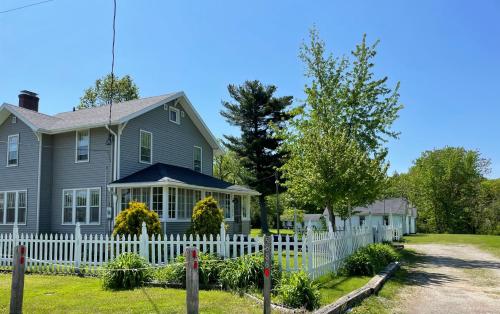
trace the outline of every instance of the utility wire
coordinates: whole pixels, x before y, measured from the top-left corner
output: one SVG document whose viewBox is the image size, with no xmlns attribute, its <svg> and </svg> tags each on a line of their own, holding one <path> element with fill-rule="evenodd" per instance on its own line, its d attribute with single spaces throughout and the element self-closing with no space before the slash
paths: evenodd
<svg viewBox="0 0 500 314">
<path fill-rule="evenodd" d="M 38 5 L 50 2 L 55 0 L 44 0 L 46 1 L 42 1 L 35 3 L 31 3 L 33 4 L 26 5 L 19 7 L 14 8 L 3 11 L 0 11 L 0 14 L 6 13 L 22 9 L 29 7 Z"/>
<path fill-rule="evenodd" d="M 111 86 L 110 97 L 109 118 L 109 125 L 111 125 L 112 114 L 112 110 L 114 93 L 114 73 L 115 53 L 115 35 L 116 31 L 115 27 L 116 17 L 116 0 L 113 0 L 114 7 L 113 8 L 113 22 L 112 27 L 113 31 L 112 40 L 112 53 L 111 74 Z"/>
</svg>

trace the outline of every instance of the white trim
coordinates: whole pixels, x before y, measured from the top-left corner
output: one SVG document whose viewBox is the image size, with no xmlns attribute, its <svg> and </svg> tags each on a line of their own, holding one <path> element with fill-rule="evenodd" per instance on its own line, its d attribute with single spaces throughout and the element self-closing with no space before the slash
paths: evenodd
<svg viewBox="0 0 500 314">
<path fill-rule="evenodd" d="M 180 125 L 180 109 L 176 108 L 172 106 L 169 106 L 168 114 L 169 118 L 169 121 L 174 123 Z M 171 117 L 170 112 L 172 111 L 176 112 L 176 114 L 177 120 L 172 120 Z"/>
<path fill-rule="evenodd" d="M 26 189 L 22 190 L 16 190 L 4 191 L 0 191 L 0 194 L 4 194 L 4 198 L 3 211 L 4 209 L 3 217 L 0 217 L 0 226 L 11 225 L 13 225 L 17 223 L 17 225 L 27 225 L 28 215 L 28 191 L 29 190 Z M 7 214 L 7 193 L 15 193 L 15 212 L 14 223 L 3 223 L 6 222 Z M 18 204 L 19 193 L 24 192 L 26 196 L 25 203 L 25 222 L 23 223 L 18 223 L 18 210 L 19 212 Z"/>
<path fill-rule="evenodd" d="M 194 145 L 193 153 L 193 170 L 196 171 L 195 166 L 195 151 L 194 149 L 199 148 L 200 150 L 200 169 L 199 173 L 203 173 L 203 150 L 201 146 L 198 146 Z"/>
<path fill-rule="evenodd" d="M 39 141 L 39 150 L 38 171 L 38 177 L 37 198 L 36 219 L 36 229 L 35 233 L 38 234 L 40 225 L 39 219 L 40 213 L 40 206 L 41 194 L 40 196 L 41 188 L 41 175 L 42 155 L 42 150 L 43 146 L 42 143 L 43 139 L 43 135 L 40 133 L 36 133 Z"/>
<path fill-rule="evenodd" d="M 76 191 L 81 190 L 86 190 L 86 222 L 80 222 L 81 225 L 101 225 L 102 205 L 102 192 L 101 187 L 92 187 L 90 188 L 82 188 L 64 189 L 62 190 L 61 207 L 61 225 L 76 225 Z M 90 220 L 90 209 L 91 197 L 90 190 L 99 190 L 99 221 L 91 223 Z M 64 209 L 65 208 L 64 203 L 65 199 L 64 198 L 64 194 L 68 191 L 72 192 L 72 223 L 64 223 Z"/>
<path fill-rule="evenodd" d="M 91 134 L 90 129 L 78 129 L 80 130 L 75 130 L 75 163 L 88 163 L 90 162 L 91 140 Z M 80 132 L 84 132 L 87 131 L 88 133 L 88 150 L 87 159 L 85 160 L 78 160 L 78 135 Z"/>
<path fill-rule="evenodd" d="M 20 142 L 20 138 L 19 133 L 17 134 L 13 134 L 8 136 L 7 147 L 6 151 L 7 153 L 6 163 L 6 167 L 17 167 L 19 164 L 19 156 Z M 9 156 L 10 142 L 11 138 L 17 138 L 17 143 L 16 160 L 16 164 L 9 165 Z"/>
<path fill-rule="evenodd" d="M 148 164 L 150 164 L 150 166 L 153 162 L 153 133 L 142 129 L 140 129 L 139 140 L 139 163 Z M 141 153 L 142 145 L 142 135 L 143 133 L 147 133 L 150 134 L 150 142 L 151 140 L 150 147 L 150 162 L 142 161 L 142 151 Z"/>
</svg>

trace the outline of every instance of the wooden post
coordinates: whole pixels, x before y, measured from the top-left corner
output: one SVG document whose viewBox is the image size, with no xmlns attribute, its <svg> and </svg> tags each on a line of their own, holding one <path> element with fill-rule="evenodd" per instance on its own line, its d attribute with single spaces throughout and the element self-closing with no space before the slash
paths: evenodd
<svg viewBox="0 0 500 314">
<path fill-rule="evenodd" d="M 272 257 L 272 240 L 271 236 L 267 235 L 264 238 L 264 288 L 263 292 L 264 302 L 264 314 L 271 314 L 271 279 Z M 282 257 L 277 257 L 280 258 Z"/>
<path fill-rule="evenodd" d="M 75 240 L 74 245 L 75 243 L 74 252 L 74 264 L 75 272 L 80 275 L 81 257 L 81 249 L 82 239 L 80 227 L 80 223 L 76 223 L 74 238 Z"/>
<path fill-rule="evenodd" d="M 198 252 L 196 247 L 189 247 L 185 249 L 186 265 L 186 296 L 187 314 L 197 314 L 199 310 L 199 271 L 198 256 Z"/>
<path fill-rule="evenodd" d="M 23 295 L 24 285 L 24 278 L 26 259 L 25 260 L 26 247 L 23 245 L 17 245 L 14 250 L 13 268 L 12 283 L 11 293 L 10 308 L 10 314 L 21 314 L 22 312 Z"/>
</svg>

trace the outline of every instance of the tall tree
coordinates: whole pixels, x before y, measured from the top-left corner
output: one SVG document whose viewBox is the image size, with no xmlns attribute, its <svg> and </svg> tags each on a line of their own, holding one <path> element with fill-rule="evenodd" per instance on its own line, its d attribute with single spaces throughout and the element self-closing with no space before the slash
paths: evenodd
<svg viewBox="0 0 500 314">
<path fill-rule="evenodd" d="M 478 224 L 477 224 L 481 185 L 485 175 L 489 170 L 489 160 L 482 158 L 479 152 L 458 147 L 447 147 L 425 152 L 415 161 L 408 174 L 409 190 L 410 201 L 419 209 L 419 228 L 427 232 L 450 233 L 478 233 Z"/>
<path fill-rule="evenodd" d="M 285 148 L 289 150 L 291 157 L 283 169 L 287 180 L 286 185 L 297 197 L 304 197 L 316 203 L 319 208 L 328 208 L 332 222 L 334 222 L 334 210 L 343 217 L 350 216 L 352 207 L 372 202 L 378 197 L 383 186 L 388 165 L 386 159 L 387 149 L 384 145 L 388 138 L 397 138 L 398 134 L 390 129 L 402 107 L 399 103 L 399 82 L 393 90 L 387 86 L 387 77 L 376 78 L 373 71 L 377 42 L 370 46 L 366 44 L 366 35 L 352 53 L 353 61 L 346 57 L 337 58 L 326 52 L 325 43 L 320 39 L 316 29 L 311 29 L 309 43 L 302 46 L 300 56 L 306 66 L 306 76 L 311 80 L 305 88 L 307 99 L 302 112 L 292 123 L 293 128 L 285 135 L 287 139 Z"/>
<path fill-rule="evenodd" d="M 247 169 L 243 166 L 240 159 L 234 151 L 229 150 L 225 150 L 223 153 L 216 156 L 214 156 L 214 176 L 222 180 L 235 184 L 244 184 L 253 180 L 251 175 Z"/>
<path fill-rule="evenodd" d="M 104 77 L 96 80 L 93 87 L 89 87 L 84 91 L 84 95 L 80 99 L 80 105 L 76 108 L 80 109 L 89 108 L 109 104 L 112 97 L 114 103 L 131 100 L 139 98 L 139 90 L 137 86 L 129 75 L 126 75 L 121 78 L 114 76 L 113 81 L 110 73 Z"/>
<path fill-rule="evenodd" d="M 265 196 L 275 192 L 275 180 L 274 176 L 277 168 L 281 166 L 286 153 L 278 150 L 282 140 L 275 136 L 276 132 L 284 128 L 291 117 L 291 113 L 288 109 L 293 100 L 293 96 L 275 97 L 276 85 L 264 85 L 258 80 L 244 82 L 241 86 L 229 85 L 228 90 L 230 95 L 234 102 L 224 101 L 222 103 L 225 109 L 220 113 L 231 125 L 239 127 L 241 132 L 241 137 L 225 135 L 225 146 L 236 153 L 240 159 L 242 164 L 251 174 L 254 180 L 247 183 L 261 193 L 259 200 L 261 226 L 263 233 L 268 233 L 267 210 Z"/>
</svg>

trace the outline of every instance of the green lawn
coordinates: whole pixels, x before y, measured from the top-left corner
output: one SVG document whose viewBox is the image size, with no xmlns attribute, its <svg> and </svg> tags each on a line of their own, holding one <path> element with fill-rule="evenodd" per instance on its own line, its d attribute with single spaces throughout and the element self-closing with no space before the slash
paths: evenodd
<svg viewBox="0 0 500 314">
<path fill-rule="evenodd" d="M 366 276 L 354 276 L 350 277 L 340 276 L 336 276 L 331 274 L 320 277 L 315 281 L 320 284 L 321 300 L 321 306 L 324 306 L 334 302 L 341 297 L 361 287 L 367 283 L 372 277 Z"/>
<path fill-rule="evenodd" d="M 280 234 L 289 235 L 293 236 L 292 235 L 294 234 L 294 230 L 292 229 L 280 229 Z M 262 234 L 261 229 L 257 228 L 258 229 L 251 229 L 250 235 L 253 236 L 262 236 Z M 271 234 L 278 234 L 277 229 L 270 229 Z"/>
<path fill-rule="evenodd" d="M 73 276 L 33 275 L 26 275 L 25 284 L 23 309 L 25 313 L 185 313 L 185 291 L 178 289 L 154 288 L 142 288 L 129 291 L 121 291 L 115 292 L 102 290 L 99 279 L 93 278 L 81 278 Z M 200 313 L 262 313 L 262 307 L 245 298 L 224 291 L 200 291 Z M 11 284 L 11 274 L 0 274 L 0 313 L 8 313 Z"/>
<path fill-rule="evenodd" d="M 488 252 L 500 257 L 500 236 L 488 235 L 481 235 L 459 234 L 417 234 L 417 235 L 404 236 L 405 243 L 412 244 L 440 243 L 449 244 L 468 244 L 476 246 L 481 249 Z"/>
</svg>

